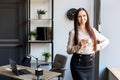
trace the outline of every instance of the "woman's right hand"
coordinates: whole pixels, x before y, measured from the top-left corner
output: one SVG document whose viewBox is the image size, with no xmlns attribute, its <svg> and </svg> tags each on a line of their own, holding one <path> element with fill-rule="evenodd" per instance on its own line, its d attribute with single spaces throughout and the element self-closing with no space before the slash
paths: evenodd
<svg viewBox="0 0 120 80">
<path fill-rule="evenodd" d="M 80 41 L 81 47 L 82 48 L 86 47 L 86 45 L 88 42 L 88 40 L 83 39 Z"/>
</svg>

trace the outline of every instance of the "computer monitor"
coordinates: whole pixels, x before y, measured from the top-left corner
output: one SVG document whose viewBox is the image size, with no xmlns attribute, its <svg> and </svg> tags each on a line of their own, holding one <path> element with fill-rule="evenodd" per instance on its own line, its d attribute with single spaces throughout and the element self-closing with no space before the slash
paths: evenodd
<svg viewBox="0 0 120 80">
<path fill-rule="evenodd" d="M 9 60 L 11 67 L 13 73 L 17 75 L 30 74 L 31 74 L 31 72 L 25 69 L 21 69 L 17 70 L 17 66 L 15 61 L 13 59 L 9 58 Z"/>
</svg>

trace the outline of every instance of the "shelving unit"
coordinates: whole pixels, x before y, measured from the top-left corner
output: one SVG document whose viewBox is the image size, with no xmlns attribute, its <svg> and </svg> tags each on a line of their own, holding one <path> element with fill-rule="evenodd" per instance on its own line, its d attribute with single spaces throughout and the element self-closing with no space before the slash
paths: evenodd
<svg viewBox="0 0 120 80">
<path fill-rule="evenodd" d="M 42 56 L 43 57 L 39 57 L 41 56 L 40 52 L 41 53 L 46 51 L 51 53 L 51 57 L 50 61 L 53 61 L 53 45 L 54 47 L 53 40 L 53 28 L 54 24 L 53 17 L 53 0 L 28 0 L 29 2 L 28 10 L 29 14 L 27 15 L 29 15 L 28 20 L 28 31 L 27 35 L 29 35 L 30 31 L 35 31 L 37 33 L 37 37 L 36 40 L 30 40 L 28 36 L 28 54 L 30 54 L 34 56 L 39 58 L 39 59 L 44 57 Z M 38 17 L 37 10 L 39 9 L 46 10 L 47 12 L 42 19 L 38 19 Z"/>
</svg>

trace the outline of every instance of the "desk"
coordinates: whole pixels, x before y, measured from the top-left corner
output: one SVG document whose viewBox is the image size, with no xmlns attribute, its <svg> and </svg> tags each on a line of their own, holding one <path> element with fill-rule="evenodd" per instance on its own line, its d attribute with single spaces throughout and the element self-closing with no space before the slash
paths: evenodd
<svg viewBox="0 0 120 80">
<path fill-rule="evenodd" d="M 107 80 L 120 80 L 120 68 L 107 68 L 108 70 L 108 75 L 109 79 Z"/>
<path fill-rule="evenodd" d="M 1 66 L 0 69 L 0 74 L 5 75 L 10 77 L 17 78 L 23 80 L 33 80 L 31 79 L 35 77 L 35 69 L 33 69 L 33 68 L 19 65 L 16 66 L 20 69 L 26 69 L 30 71 L 31 72 L 33 73 L 31 74 L 23 75 L 17 76 L 13 73 L 12 72 L 12 71 L 6 69 L 10 68 L 10 65 L 4 65 L 6 66 Z M 62 74 L 60 73 L 48 71 L 45 71 L 44 69 L 42 77 L 46 80 L 49 80 Z"/>
</svg>

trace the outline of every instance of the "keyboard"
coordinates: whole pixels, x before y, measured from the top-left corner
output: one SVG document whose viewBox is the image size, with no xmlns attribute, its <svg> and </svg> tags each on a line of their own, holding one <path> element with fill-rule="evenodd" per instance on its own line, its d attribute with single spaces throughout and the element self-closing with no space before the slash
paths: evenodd
<svg viewBox="0 0 120 80">
<path fill-rule="evenodd" d="M 31 74 L 31 72 L 25 69 L 22 69 L 18 70 L 18 72 L 19 75 L 27 74 Z"/>
</svg>

